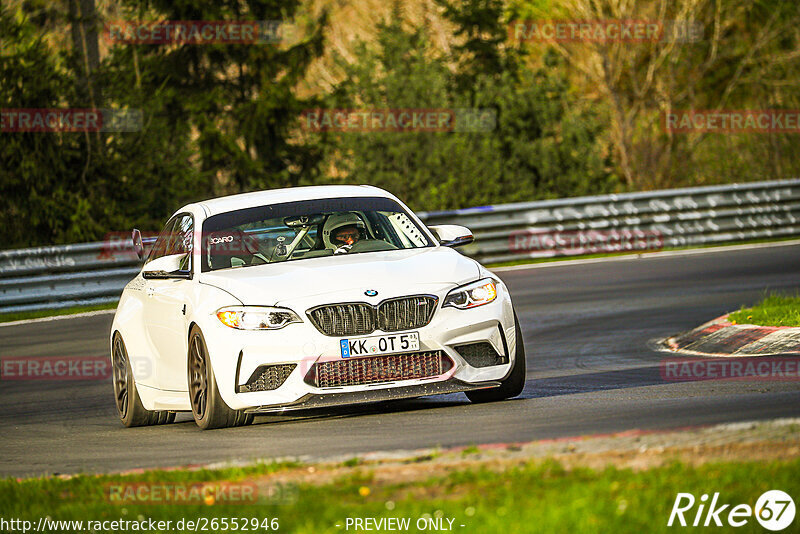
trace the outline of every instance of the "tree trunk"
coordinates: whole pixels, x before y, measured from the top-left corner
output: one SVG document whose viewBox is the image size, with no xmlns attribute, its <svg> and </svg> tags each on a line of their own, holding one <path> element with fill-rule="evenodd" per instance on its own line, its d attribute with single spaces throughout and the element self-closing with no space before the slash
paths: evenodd
<svg viewBox="0 0 800 534">
<path fill-rule="evenodd" d="M 91 106 L 96 108 L 100 106 L 102 102 L 101 92 L 94 75 L 100 64 L 98 34 L 98 20 L 95 7 L 95 0 L 69 0 L 69 16 L 71 24 L 71 31 L 73 46 L 80 63 L 79 94 L 89 102 Z"/>
</svg>

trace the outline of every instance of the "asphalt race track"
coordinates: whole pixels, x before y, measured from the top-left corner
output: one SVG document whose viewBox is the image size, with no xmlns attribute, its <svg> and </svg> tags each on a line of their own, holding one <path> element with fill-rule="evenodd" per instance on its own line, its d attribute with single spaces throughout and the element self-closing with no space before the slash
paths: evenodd
<svg viewBox="0 0 800 534">
<path fill-rule="evenodd" d="M 528 364 L 527 386 L 521 398 L 495 404 L 471 405 L 462 394 L 257 418 L 254 426 L 201 432 L 188 415 L 181 414 L 174 425 L 127 429 L 117 420 L 110 381 L 1 381 L 0 386 L 0 476 L 29 476 L 59 473 L 124 471 L 128 469 L 278 457 L 328 457 L 356 453 L 532 440 L 639 429 L 659 429 L 800 415 L 800 382 L 662 381 L 658 363 L 668 355 L 652 350 L 650 341 L 690 328 L 757 299 L 765 289 L 800 289 L 800 245 L 555 266 L 499 272 L 511 289 L 524 334 Z M 0 357 L 106 355 L 111 314 L 0 328 Z"/>
</svg>

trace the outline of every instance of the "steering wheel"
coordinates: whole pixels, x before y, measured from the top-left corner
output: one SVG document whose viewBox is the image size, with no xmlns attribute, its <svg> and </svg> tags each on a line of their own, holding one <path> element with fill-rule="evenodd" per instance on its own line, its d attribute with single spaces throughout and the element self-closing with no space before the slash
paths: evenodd
<svg viewBox="0 0 800 534">
<path fill-rule="evenodd" d="M 397 250 L 399 247 L 380 239 L 363 239 L 352 245 L 349 252 L 367 252 L 380 251 Z"/>
</svg>

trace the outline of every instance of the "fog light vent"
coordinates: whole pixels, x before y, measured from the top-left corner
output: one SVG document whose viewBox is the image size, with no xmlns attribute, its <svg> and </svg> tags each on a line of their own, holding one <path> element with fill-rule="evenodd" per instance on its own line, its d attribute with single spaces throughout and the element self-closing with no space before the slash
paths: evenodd
<svg viewBox="0 0 800 534">
<path fill-rule="evenodd" d="M 487 367 L 509 363 L 506 357 L 497 353 L 491 344 L 487 342 L 478 342 L 469 344 L 459 345 L 454 347 L 461 357 L 471 366 L 477 368 Z"/>
<path fill-rule="evenodd" d="M 271 391 L 280 387 L 286 380 L 296 367 L 296 364 L 279 364 L 275 365 L 262 365 L 255 370 L 245 385 L 238 385 L 238 392 L 241 393 L 265 391 Z"/>
</svg>

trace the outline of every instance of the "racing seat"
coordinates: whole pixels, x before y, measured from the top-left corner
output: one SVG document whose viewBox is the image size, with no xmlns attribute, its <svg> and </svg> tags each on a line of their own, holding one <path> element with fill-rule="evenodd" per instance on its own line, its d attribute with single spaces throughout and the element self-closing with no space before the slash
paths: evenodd
<svg viewBox="0 0 800 534">
<path fill-rule="evenodd" d="M 207 248 L 209 256 L 209 263 L 212 270 L 230 268 L 244 265 L 251 261 L 258 250 L 253 237 L 237 229 L 231 229 L 229 230 L 222 230 L 208 234 L 204 240 L 204 244 Z"/>
</svg>

